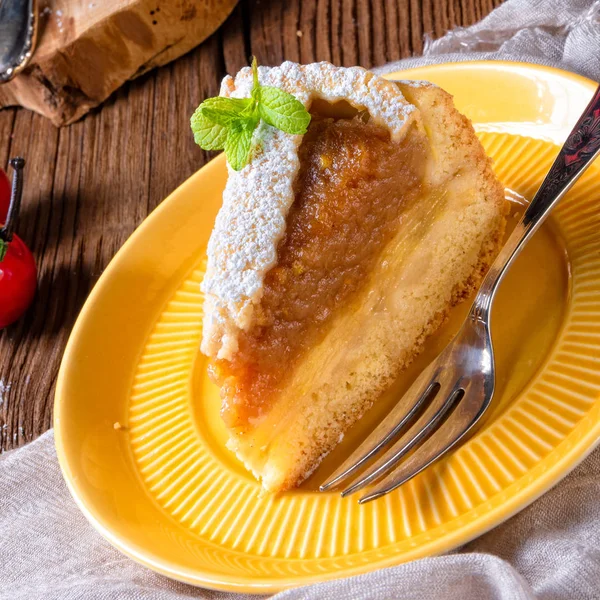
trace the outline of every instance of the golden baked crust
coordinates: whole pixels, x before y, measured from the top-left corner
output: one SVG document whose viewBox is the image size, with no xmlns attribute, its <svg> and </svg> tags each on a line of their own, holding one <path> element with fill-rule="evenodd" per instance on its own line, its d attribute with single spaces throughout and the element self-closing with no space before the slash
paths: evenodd
<svg viewBox="0 0 600 600">
<path fill-rule="evenodd" d="M 503 187 L 494 175 L 491 162 L 475 135 L 470 121 L 455 109 L 450 95 L 436 86 L 403 82 L 398 85 L 407 99 L 417 106 L 436 156 L 427 177 L 440 185 L 449 186 L 458 202 L 456 214 L 448 213 L 442 223 L 438 223 L 439 233 L 432 227 L 420 248 L 435 247 L 429 267 L 431 276 L 425 280 L 420 256 L 413 256 L 414 272 L 408 275 L 408 289 L 398 303 L 402 308 L 387 321 L 376 323 L 370 320 L 368 328 L 342 315 L 331 331 L 345 330 L 347 338 L 338 345 L 334 333 L 298 365 L 298 376 L 284 393 L 291 398 L 303 392 L 318 398 L 312 402 L 295 402 L 293 410 L 284 401 L 275 407 L 265 422 L 253 432 L 231 436 L 229 445 L 263 483 L 263 488 L 270 491 L 281 491 L 296 487 L 316 469 L 321 461 L 341 440 L 346 432 L 372 405 L 422 350 L 426 339 L 444 323 L 452 307 L 467 297 L 477 288 L 499 249 L 504 232 L 506 208 Z M 349 365 L 334 364 L 327 368 L 321 367 L 353 337 L 360 342 L 360 359 Z M 402 319 L 418 313 L 422 321 L 403 328 Z M 461 245 L 475 254 L 469 258 L 454 250 Z M 256 453 L 252 445 L 258 439 L 267 453 Z M 471 204 L 461 207 L 460 198 L 471 199 Z M 308 382 L 314 372 L 314 386 Z M 448 255 L 458 259 L 450 264 Z M 309 365 L 320 365 L 312 371 Z"/>
<path fill-rule="evenodd" d="M 430 154 L 425 166 L 426 188 L 437 190 L 435 196 L 406 209 L 404 229 L 387 245 L 365 289 L 357 294 L 350 309 L 339 311 L 329 324 L 325 339 L 301 357 L 277 401 L 263 417 L 243 430 L 230 430 L 229 446 L 270 492 L 292 488 L 304 480 L 407 365 L 421 350 L 426 339 L 444 322 L 451 307 L 475 289 L 496 253 L 504 230 L 504 192 L 468 120 L 455 109 L 450 95 L 427 82 L 400 82 L 394 85 L 404 126 L 397 131 L 406 136 L 408 122 L 416 125 L 416 134 L 429 140 Z M 214 359 L 236 355 L 235 332 L 252 326 L 252 306 L 260 303 L 260 286 L 250 295 L 251 286 L 240 296 L 221 294 L 231 267 L 238 270 L 240 266 L 222 258 L 235 251 L 233 238 L 224 236 L 223 222 L 215 230 L 208 253 L 213 266 L 204 285 L 207 295 L 203 351 Z M 282 236 L 268 225 L 268 244 L 273 244 L 274 257 L 253 264 L 252 276 L 255 288 L 268 269 L 276 264 L 276 244 Z M 268 196 L 262 200 L 273 203 L 283 229 L 289 205 Z M 265 221 L 251 211 L 246 218 L 259 231 Z M 370 295 L 386 302 L 384 311 L 374 311 Z M 243 209 L 251 210 L 251 199 L 244 198 Z M 224 210 L 228 220 L 232 215 L 230 204 Z M 240 181 L 251 176 L 249 171 L 240 173 Z M 410 226 L 425 221 L 426 227 Z M 244 298 L 237 304 L 231 300 Z"/>
</svg>

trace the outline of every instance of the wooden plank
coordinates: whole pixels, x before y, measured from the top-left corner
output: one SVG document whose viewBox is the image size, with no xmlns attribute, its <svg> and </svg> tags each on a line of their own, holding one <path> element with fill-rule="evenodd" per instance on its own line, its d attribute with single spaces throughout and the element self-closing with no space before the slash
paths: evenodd
<svg viewBox="0 0 600 600">
<path fill-rule="evenodd" d="M 50 427 L 55 380 L 66 341 L 85 298 L 113 255 L 150 210 L 211 157 L 194 145 L 189 128 L 189 117 L 201 99 L 217 94 L 224 73 L 235 73 L 254 53 L 263 64 L 277 64 L 286 59 L 304 61 L 329 60 L 339 64 L 374 66 L 419 52 L 425 30 L 437 35 L 456 25 L 466 25 L 498 4 L 499 0 L 347 0 L 244 0 L 237 6 L 222 28 L 196 49 L 172 63 L 127 84 L 100 108 L 70 127 L 57 130 L 46 120 L 25 110 L 0 110 L 0 165 L 5 165 L 9 157 L 21 152 L 28 160 L 23 218 L 19 230 L 36 255 L 39 267 L 39 291 L 34 304 L 24 319 L 0 333 L 0 451 L 20 446 Z"/>
</svg>

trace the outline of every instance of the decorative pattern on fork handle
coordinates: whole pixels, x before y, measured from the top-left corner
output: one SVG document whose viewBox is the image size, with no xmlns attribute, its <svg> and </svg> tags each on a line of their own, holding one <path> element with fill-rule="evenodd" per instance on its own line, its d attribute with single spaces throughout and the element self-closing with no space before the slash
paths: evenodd
<svg viewBox="0 0 600 600">
<path fill-rule="evenodd" d="M 570 134 L 556 160 L 549 172 L 546 181 L 548 193 L 555 193 L 565 182 L 569 180 L 577 170 L 582 168 L 592 156 L 600 150 L 600 86 L 591 101 L 587 115 L 583 116 Z"/>
<path fill-rule="evenodd" d="M 587 157 L 588 157 L 600 148 L 600 87 L 593 101 L 595 107 L 590 115 L 583 120 L 578 131 L 574 132 L 568 139 L 564 146 L 572 153 L 565 155 L 565 165 L 568 167 L 574 164 L 578 164 Z"/>
</svg>

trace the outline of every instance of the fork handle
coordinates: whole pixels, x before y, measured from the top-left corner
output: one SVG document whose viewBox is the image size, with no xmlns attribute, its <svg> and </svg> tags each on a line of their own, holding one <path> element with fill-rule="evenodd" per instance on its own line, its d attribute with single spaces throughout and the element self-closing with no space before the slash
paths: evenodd
<svg viewBox="0 0 600 600">
<path fill-rule="evenodd" d="M 600 86 L 599 86 L 560 151 L 551 168 L 524 214 L 490 268 L 479 290 L 470 313 L 471 318 L 477 320 L 487 320 L 493 299 L 498 286 L 509 267 L 531 237 L 544 221 L 552 209 L 600 153 Z"/>
</svg>

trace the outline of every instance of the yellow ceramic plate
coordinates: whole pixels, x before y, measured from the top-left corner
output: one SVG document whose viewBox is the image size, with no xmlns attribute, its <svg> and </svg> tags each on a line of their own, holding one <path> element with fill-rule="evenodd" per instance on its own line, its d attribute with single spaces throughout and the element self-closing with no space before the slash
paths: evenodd
<svg viewBox="0 0 600 600">
<path fill-rule="evenodd" d="M 221 198 L 226 175 L 223 157 L 217 158 L 182 185 L 153 213 L 118 253 L 92 293 L 77 322 L 64 357 L 56 392 L 55 423 L 59 461 L 72 494 L 91 522 L 111 543 L 140 563 L 176 579 L 208 587 L 249 592 L 266 592 L 354 574 L 453 549 L 501 522 L 539 496 L 577 464 L 595 446 L 600 430 L 600 165 L 593 166 L 555 212 L 550 223 L 539 232 L 512 269 L 498 297 L 493 326 L 499 373 L 498 392 L 488 418 L 466 444 L 391 495 L 360 507 L 355 499 L 314 492 L 316 485 L 362 437 L 391 400 L 386 397 L 301 489 L 275 497 L 259 497 L 259 486 L 224 447 L 224 430 L 218 415 L 218 394 L 206 377 L 204 359 L 198 352 L 202 306 L 200 290 L 204 251 Z M 593 92 L 595 83 L 557 70 L 520 64 L 487 62 L 435 66 L 396 74 L 397 78 L 430 79 L 455 95 L 457 107 L 472 119 L 500 177 L 515 199 L 531 197 L 563 140 Z M 460 318 L 458 313 L 429 346 L 429 355 L 446 342 Z M 418 363 L 397 385 L 402 388 L 419 367 Z"/>
</svg>

